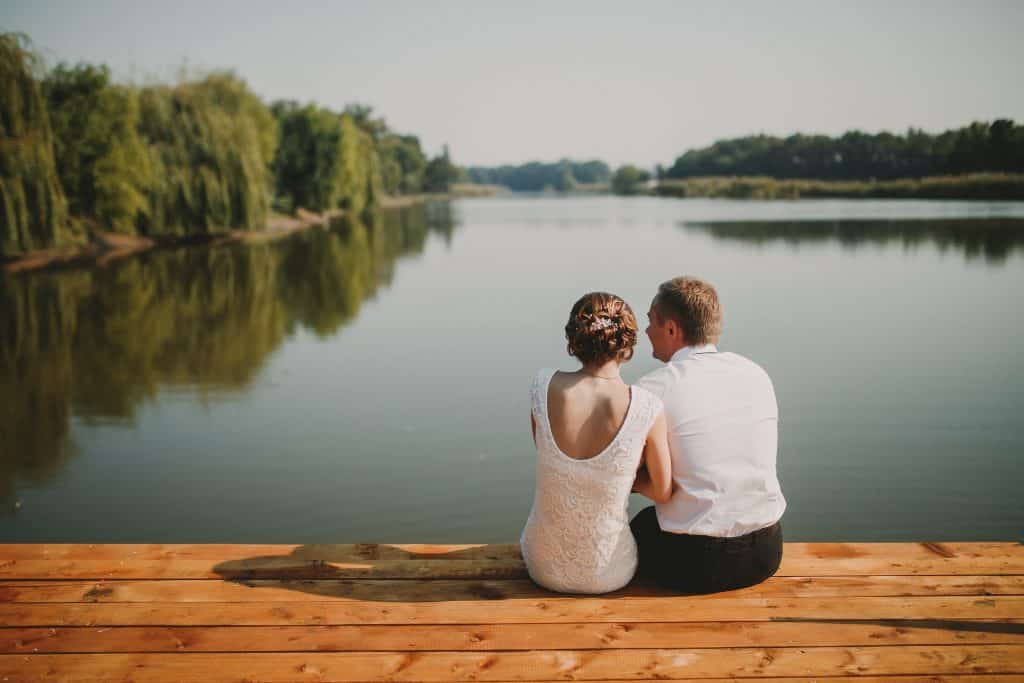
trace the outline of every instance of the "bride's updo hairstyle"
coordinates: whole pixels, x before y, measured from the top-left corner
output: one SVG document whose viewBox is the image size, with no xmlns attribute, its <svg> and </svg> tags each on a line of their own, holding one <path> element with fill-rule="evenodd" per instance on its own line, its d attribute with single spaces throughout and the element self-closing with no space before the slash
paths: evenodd
<svg viewBox="0 0 1024 683">
<path fill-rule="evenodd" d="M 602 363 L 612 360 L 623 362 L 630 360 L 633 356 L 638 330 L 635 317 L 629 305 L 620 297 L 604 292 L 591 292 L 580 298 L 573 306 L 565 329 L 568 353 L 585 364 Z"/>
</svg>

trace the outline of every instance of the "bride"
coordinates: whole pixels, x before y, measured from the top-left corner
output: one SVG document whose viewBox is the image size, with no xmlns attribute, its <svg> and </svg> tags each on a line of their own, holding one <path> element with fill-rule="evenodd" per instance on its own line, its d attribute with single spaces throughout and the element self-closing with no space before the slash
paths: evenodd
<svg viewBox="0 0 1024 683">
<path fill-rule="evenodd" d="M 671 494 L 672 479 L 665 420 L 660 399 L 639 386 L 627 386 L 620 376 L 620 366 L 631 358 L 637 337 L 637 324 L 632 310 L 620 297 L 598 291 L 584 295 L 574 305 L 565 328 L 568 352 L 583 364 L 576 372 L 540 370 L 531 387 L 531 423 L 537 448 L 536 487 L 533 506 L 519 542 L 529 574 L 537 584 L 554 591 L 574 593 L 605 593 L 622 587 L 632 579 L 638 564 L 637 547 L 630 530 L 626 506 L 631 489 L 659 502 L 666 502 Z"/>
</svg>

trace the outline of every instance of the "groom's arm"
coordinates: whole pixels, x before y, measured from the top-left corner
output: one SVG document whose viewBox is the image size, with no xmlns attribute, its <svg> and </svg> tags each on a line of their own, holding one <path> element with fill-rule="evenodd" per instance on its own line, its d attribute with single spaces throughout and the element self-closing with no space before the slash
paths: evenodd
<svg viewBox="0 0 1024 683">
<path fill-rule="evenodd" d="M 633 490 L 658 503 L 666 503 L 671 499 L 673 486 L 671 467 L 671 459 L 667 439 L 666 423 L 664 413 L 659 411 L 649 431 L 643 453 L 643 466 L 638 470 L 634 483 Z"/>
</svg>

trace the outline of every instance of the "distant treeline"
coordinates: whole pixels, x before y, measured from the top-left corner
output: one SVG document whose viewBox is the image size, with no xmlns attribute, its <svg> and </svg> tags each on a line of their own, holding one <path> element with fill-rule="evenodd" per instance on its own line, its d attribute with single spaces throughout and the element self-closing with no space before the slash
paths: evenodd
<svg viewBox="0 0 1024 683">
<path fill-rule="evenodd" d="M 875 134 L 851 131 L 835 138 L 821 135 L 794 135 L 784 138 L 760 135 L 718 141 L 709 147 L 689 151 L 678 157 L 673 165 L 659 175 L 664 178 L 677 179 L 704 176 L 762 176 L 774 178 L 827 180 L 887 180 L 985 172 L 1024 173 L 1024 127 L 1015 125 L 1012 120 L 1000 119 L 991 123 L 975 122 L 962 128 L 934 135 L 912 128 L 903 136 L 886 132 Z"/>
<path fill-rule="evenodd" d="M 60 64 L 45 73 L 24 36 L 0 33 L 0 257 L 10 257 L 45 248 L 66 246 L 86 241 L 89 228 L 150 237 L 212 234 L 232 229 L 263 229 L 272 206 L 282 211 L 344 209 L 356 214 L 375 204 L 380 195 L 446 191 L 459 174 L 446 152 L 428 161 L 416 136 L 396 134 L 367 107 L 351 106 L 340 112 L 293 102 L 263 103 L 237 75 L 219 72 L 179 84 L 139 87 L 113 83 L 107 66 Z"/>
<path fill-rule="evenodd" d="M 990 173 L 977 173 L 957 176 L 942 176 L 872 181 L 832 181 L 797 179 L 778 179 L 767 177 L 697 177 L 662 181 L 650 190 L 653 194 L 677 198 L 696 197 L 750 199 L 848 198 L 859 199 L 935 199 L 1024 200 L 1024 174 Z"/>
<path fill-rule="evenodd" d="M 582 186 L 609 183 L 611 176 L 611 170 L 607 164 L 601 161 L 576 162 L 566 159 L 552 163 L 532 162 L 520 165 L 505 165 L 497 167 L 465 167 L 465 179 L 469 182 L 478 184 L 503 186 L 515 191 L 527 191 L 538 192 L 548 190 L 563 192 L 574 190 Z"/>
</svg>

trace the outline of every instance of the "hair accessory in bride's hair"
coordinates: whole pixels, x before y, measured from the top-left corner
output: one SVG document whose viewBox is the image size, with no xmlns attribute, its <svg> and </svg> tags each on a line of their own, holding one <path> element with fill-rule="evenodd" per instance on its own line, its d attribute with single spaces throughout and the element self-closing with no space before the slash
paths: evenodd
<svg viewBox="0 0 1024 683">
<path fill-rule="evenodd" d="M 606 317 L 599 317 L 592 322 L 589 327 L 590 331 L 595 331 L 603 329 L 610 327 L 614 324 L 610 318 Z"/>
</svg>

